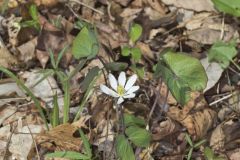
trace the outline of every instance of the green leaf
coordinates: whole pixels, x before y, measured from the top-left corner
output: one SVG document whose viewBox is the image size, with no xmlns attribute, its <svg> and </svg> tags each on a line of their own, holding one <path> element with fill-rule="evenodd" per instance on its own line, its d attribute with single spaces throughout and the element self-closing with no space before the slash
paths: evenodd
<svg viewBox="0 0 240 160">
<path fill-rule="evenodd" d="M 82 92 L 85 92 L 88 88 L 90 84 L 93 80 L 98 74 L 100 70 L 98 67 L 95 67 L 91 69 L 86 76 L 81 85 L 81 88 Z"/>
<path fill-rule="evenodd" d="M 224 12 L 237 17 L 240 17 L 240 1 L 238 0 L 212 0 L 212 1 L 217 9 L 220 11 Z"/>
<path fill-rule="evenodd" d="M 190 87 L 188 87 L 188 85 L 180 79 L 174 75 L 174 74 L 169 68 L 165 67 L 165 66 L 160 60 L 159 63 L 157 65 L 156 71 L 154 76 L 157 77 L 161 76 L 167 85 L 171 93 L 180 104 L 183 105 L 189 101 L 190 97 Z"/>
<path fill-rule="evenodd" d="M 135 43 L 140 37 L 142 33 L 142 26 L 138 24 L 134 23 L 131 27 L 129 34 L 129 36 L 132 42 Z"/>
<path fill-rule="evenodd" d="M 141 58 L 141 50 L 138 48 L 132 48 L 131 51 L 132 58 L 136 61 L 139 61 Z"/>
<path fill-rule="evenodd" d="M 136 66 L 134 63 L 133 66 L 132 64 L 130 68 L 135 72 L 136 72 L 139 77 L 143 79 L 145 74 L 145 68 L 144 67 Z"/>
<path fill-rule="evenodd" d="M 52 126 L 54 127 L 58 126 L 60 121 L 59 118 L 59 109 L 58 100 L 58 96 L 56 92 L 55 95 L 53 97 L 53 106 L 52 121 Z"/>
<path fill-rule="evenodd" d="M 213 159 L 214 157 L 214 153 L 212 149 L 208 147 L 207 146 L 204 150 L 204 154 L 207 159 L 208 160 L 215 160 Z"/>
<path fill-rule="evenodd" d="M 116 151 L 117 155 L 120 159 L 121 160 L 135 160 L 134 152 L 133 151 L 132 147 L 128 141 L 125 137 L 124 135 L 118 135 L 116 139 Z"/>
<path fill-rule="evenodd" d="M 193 91 L 197 91 L 202 90 L 206 87 L 207 81 L 207 76 L 203 67 L 199 60 L 193 57 L 188 56 L 184 54 L 169 52 L 163 56 L 165 62 L 173 72 L 174 72 L 175 76 L 179 77 L 181 80 L 188 84 L 188 85 Z"/>
<path fill-rule="evenodd" d="M 71 151 L 57 151 L 53 153 L 46 154 L 46 158 L 67 158 L 69 159 L 88 160 L 91 158 L 89 157 L 88 156 L 77 152 Z"/>
<path fill-rule="evenodd" d="M 73 41 L 72 50 L 73 56 L 77 59 L 79 59 L 85 57 L 92 58 L 96 56 L 98 52 L 99 48 L 98 42 L 96 37 L 96 33 L 91 29 L 86 28 L 88 27 L 83 27 L 79 33 Z"/>
<path fill-rule="evenodd" d="M 187 134 L 186 133 L 185 138 L 186 140 L 191 147 L 193 147 L 193 143 L 189 135 Z"/>
<path fill-rule="evenodd" d="M 126 127 L 126 131 L 125 129 L 126 134 L 131 142 L 133 142 L 136 146 L 141 147 L 148 147 L 150 143 L 151 137 L 150 133 L 145 129 L 135 126 L 131 126 L 127 128 Z"/>
<path fill-rule="evenodd" d="M 195 148 L 199 148 L 200 146 L 206 142 L 205 138 L 204 140 L 202 140 L 196 143 L 196 145 L 195 143 L 193 147 Z"/>
<path fill-rule="evenodd" d="M 67 123 L 69 120 L 70 103 L 70 83 L 69 81 L 65 81 L 63 85 L 64 95 L 64 99 L 63 114 L 63 123 Z"/>
<path fill-rule="evenodd" d="M 163 55 L 162 59 L 159 62 L 156 69 L 155 76 L 156 77 L 157 77 L 161 76 L 164 80 L 173 96 L 175 97 L 177 101 L 183 105 L 186 104 L 189 99 L 190 93 L 190 91 L 199 91 L 203 90 L 206 86 L 207 82 L 207 76 L 203 67 L 199 60 L 195 58 L 179 53 L 175 53 L 170 51 Z"/>
<path fill-rule="evenodd" d="M 29 12 L 33 20 L 37 21 L 38 23 L 38 13 L 37 6 L 34 4 L 32 4 L 29 9 Z"/>
<path fill-rule="evenodd" d="M 128 66 L 128 64 L 123 62 L 111 62 L 106 64 L 105 65 L 106 69 L 113 71 L 121 71 L 125 70 Z"/>
<path fill-rule="evenodd" d="M 129 56 L 130 55 L 130 51 L 131 49 L 127 46 L 123 46 L 125 47 L 122 47 L 121 51 L 121 55 L 124 56 Z"/>
<path fill-rule="evenodd" d="M 190 148 L 190 149 L 187 156 L 187 160 L 191 160 L 193 149 L 194 148 Z"/>
<path fill-rule="evenodd" d="M 55 65 L 56 63 L 56 66 L 57 68 L 63 56 L 66 52 L 69 47 L 69 45 L 65 45 L 65 47 L 59 52 Z"/>
<path fill-rule="evenodd" d="M 53 49 L 48 49 L 49 54 L 50 58 L 50 60 L 51 64 L 54 69 L 58 69 L 57 68 L 55 60 L 54 54 L 52 50 Z"/>
<path fill-rule="evenodd" d="M 84 148 L 86 150 L 86 154 L 89 155 L 87 156 L 91 158 L 92 156 L 92 152 L 90 144 L 87 138 L 81 129 L 79 129 L 80 135 L 83 142 Z"/>
<path fill-rule="evenodd" d="M 236 46 L 236 42 L 225 43 L 225 42 L 220 41 L 218 42 L 217 42 L 211 47 L 209 51 L 208 58 L 209 62 L 213 62 L 214 61 L 219 63 L 224 69 L 228 67 L 233 57 L 235 57 L 237 54 Z"/>
<path fill-rule="evenodd" d="M 144 127 L 146 125 L 144 120 L 140 118 L 133 116 L 135 115 L 128 114 L 124 114 L 124 123 L 126 127 L 128 127 L 132 125 L 141 126 L 139 127 Z"/>
</svg>

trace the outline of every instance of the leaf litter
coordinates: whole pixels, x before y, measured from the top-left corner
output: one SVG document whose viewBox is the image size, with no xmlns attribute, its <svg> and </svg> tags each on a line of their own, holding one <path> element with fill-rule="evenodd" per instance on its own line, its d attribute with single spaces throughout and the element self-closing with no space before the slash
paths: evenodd
<svg viewBox="0 0 240 160">
<path fill-rule="evenodd" d="M 164 0 L 160 1 L 148 0 L 78 1 L 73 0 L 69 1 L 10 1 L 0 0 L 0 66 L 11 70 L 20 80 L 15 82 L 8 78 L 4 71 L 1 67 L 0 96 L 0 159 L 44 159 L 47 154 L 64 151 L 72 154 L 76 152 L 88 159 L 94 158 L 107 160 L 122 158 L 122 160 L 135 159 L 204 159 L 209 151 L 216 157 L 235 160 L 239 158 L 239 79 L 239 19 L 235 18 L 239 15 L 238 3 L 228 4 L 223 3 L 219 0 L 196 0 L 188 1 Z M 136 98 L 126 99 L 120 106 L 110 97 L 102 93 L 99 87 L 102 83 L 107 86 L 112 85 L 108 80 L 109 72 L 115 76 L 119 75 L 123 70 L 129 77 L 137 73 L 138 77 L 136 84 L 141 88 L 136 92 Z M 207 141 L 189 153 L 191 146 L 185 139 L 186 135 L 190 135 L 192 143 L 196 144 L 202 140 Z M 132 114 L 131 123 L 125 123 L 124 114 Z M 129 53 L 124 56 L 123 49 L 127 45 Z M 44 124 L 43 114 L 46 118 L 48 125 Z M 48 71 L 55 74 L 44 75 Z M 127 155 L 121 155 L 122 150 Z M 24 89 L 24 84 L 29 90 Z M 81 118 L 76 120 L 76 115 Z M 156 79 L 156 75 L 162 77 Z M 136 30 L 132 31 L 136 25 Z M 144 124 L 139 123 L 143 120 Z"/>
</svg>

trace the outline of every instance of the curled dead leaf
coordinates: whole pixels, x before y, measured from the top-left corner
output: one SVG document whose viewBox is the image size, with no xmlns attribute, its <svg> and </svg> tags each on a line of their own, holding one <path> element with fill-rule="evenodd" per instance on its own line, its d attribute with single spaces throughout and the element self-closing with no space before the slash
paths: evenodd
<svg viewBox="0 0 240 160">
<path fill-rule="evenodd" d="M 80 128 L 70 124 L 63 124 L 54 128 L 47 132 L 41 134 L 37 136 L 36 141 L 41 147 L 46 148 L 50 150 L 52 150 L 52 147 L 57 148 L 63 150 L 73 150 L 78 151 L 82 148 L 81 147 L 82 142 L 80 138 L 77 138 L 72 135 Z"/>
<path fill-rule="evenodd" d="M 220 124 L 216 127 L 212 133 L 210 140 L 210 146 L 215 150 L 220 150 L 220 151 L 232 149 L 240 144 L 238 142 L 240 138 L 239 132 L 240 126 L 240 122 L 235 120 L 234 118 Z"/>
<path fill-rule="evenodd" d="M 179 129 L 180 129 L 180 125 L 174 121 L 170 118 L 165 119 L 167 120 L 161 121 L 159 124 L 158 121 L 154 121 L 152 127 L 152 139 L 157 141 L 162 139 L 167 136 L 170 135 Z"/>
<path fill-rule="evenodd" d="M 191 97 L 193 99 L 189 101 L 186 106 L 185 106 L 181 109 L 177 107 L 170 107 L 168 112 L 167 115 L 180 123 L 185 127 L 186 127 L 190 135 L 196 136 L 197 139 L 202 137 L 206 134 L 208 130 L 212 128 L 216 121 L 217 116 L 216 112 L 207 107 L 207 104 L 203 96 L 198 93 L 193 93 Z"/>
</svg>

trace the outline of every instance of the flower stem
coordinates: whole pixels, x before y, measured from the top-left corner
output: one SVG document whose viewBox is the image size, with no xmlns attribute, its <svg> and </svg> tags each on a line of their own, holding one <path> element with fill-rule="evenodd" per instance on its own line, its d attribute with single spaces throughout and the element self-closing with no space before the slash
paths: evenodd
<svg viewBox="0 0 240 160">
<path fill-rule="evenodd" d="M 122 133 L 120 134 L 124 134 L 125 129 L 124 120 L 123 111 L 122 106 L 116 103 L 115 102 L 116 106 L 116 111 L 117 125 L 117 134 Z"/>
</svg>

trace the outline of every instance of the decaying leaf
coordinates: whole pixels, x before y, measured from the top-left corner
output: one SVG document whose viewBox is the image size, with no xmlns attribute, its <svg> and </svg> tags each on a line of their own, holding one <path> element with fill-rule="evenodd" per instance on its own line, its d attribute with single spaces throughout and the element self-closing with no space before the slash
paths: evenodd
<svg viewBox="0 0 240 160">
<path fill-rule="evenodd" d="M 35 38 L 31 40 L 22 45 L 17 47 L 17 49 L 18 49 L 20 53 L 19 60 L 24 61 L 22 62 L 26 62 L 34 58 L 35 56 L 35 48 L 37 44 L 37 38 Z"/>
<path fill-rule="evenodd" d="M 156 121 L 153 122 L 152 129 L 152 139 L 155 140 L 161 140 L 167 136 L 172 134 L 176 131 L 180 129 L 180 128 L 179 124 L 172 120 L 173 119 L 168 118 L 167 119 L 160 122 Z"/>
<path fill-rule="evenodd" d="M 34 70 L 30 72 L 25 72 L 21 75 L 22 77 L 22 78 L 26 79 L 25 85 L 29 87 L 32 92 L 33 92 L 35 96 L 40 98 L 51 107 L 52 105 L 53 97 L 57 92 L 58 98 L 58 102 L 60 109 L 60 111 L 62 111 L 63 101 L 62 91 L 60 90 L 56 81 L 51 75 L 40 81 L 45 75 L 39 70 Z"/>
<path fill-rule="evenodd" d="M 27 159 L 29 153 L 32 147 L 34 142 L 33 141 L 33 137 L 34 137 L 43 130 L 43 127 L 40 125 L 27 125 L 29 126 L 19 127 L 18 129 L 18 133 L 14 133 L 11 138 L 11 142 L 9 147 L 9 151 L 12 153 L 12 157 L 14 157 L 17 159 Z M 32 134 L 33 133 L 35 134 Z"/>
<path fill-rule="evenodd" d="M 40 144 L 43 148 L 47 148 L 51 150 L 51 148 L 55 146 L 57 149 L 64 150 L 69 151 L 67 150 L 78 151 L 82 148 L 81 147 L 82 142 L 80 138 L 77 138 L 72 135 L 80 128 L 70 124 L 62 124 L 52 129 L 48 132 L 43 133 L 37 136 L 36 140 L 37 144 Z"/>
<path fill-rule="evenodd" d="M 0 66 L 2 66 L 6 68 L 9 68 L 13 65 L 18 63 L 17 58 L 11 54 L 5 46 L 0 36 Z"/>
<path fill-rule="evenodd" d="M 222 68 L 219 64 L 214 62 L 210 63 L 209 64 L 208 59 L 207 57 L 201 60 L 201 64 L 202 64 L 206 72 L 208 79 L 207 85 L 205 89 L 204 88 L 204 92 L 205 92 L 214 86 L 219 80 L 224 70 Z"/>
<path fill-rule="evenodd" d="M 236 31 L 236 30 L 232 25 L 228 24 L 222 24 L 222 20 L 220 18 L 212 16 L 208 13 L 201 13 L 201 14 L 193 16 L 187 23 L 186 26 L 188 30 L 185 33 L 185 35 L 187 35 L 189 39 L 194 40 L 202 44 L 213 44 L 213 43 L 218 41 L 222 38 L 223 38 L 223 41 L 228 41 L 234 38 L 238 38 L 240 36 L 239 35 Z M 224 32 L 224 36 L 222 37 L 222 31 Z"/>
<path fill-rule="evenodd" d="M 230 149 L 234 146 L 238 144 L 238 142 L 237 142 L 240 138 L 240 136 L 238 132 L 240 128 L 240 122 L 238 121 L 233 120 L 235 119 L 231 119 L 229 120 L 224 122 L 220 124 L 216 127 L 212 133 L 210 140 L 210 145 L 212 149 L 220 151 L 225 150 Z"/>
<path fill-rule="evenodd" d="M 212 2 L 210 1 L 212 0 L 162 0 L 162 2 L 168 5 L 172 5 L 179 8 L 183 8 L 196 11 L 198 12 L 203 11 L 214 11 L 214 7 Z"/>
<path fill-rule="evenodd" d="M 212 128 L 216 121 L 216 116 L 217 118 L 216 112 L 207 107 L 207 104 L 203 96 L 198 93 L 194 93 L 192 94 L 191 95 L 191 99 L 181 110 L 177 107 L 170 107 L 168 112 L 167 113 L 168 117 L 169 116 L 180 123 L 185 127 L 186 127 L 189 133 L 197 138 L 200 138 L 206 135 L 207 131 Z"/>
</svg>

